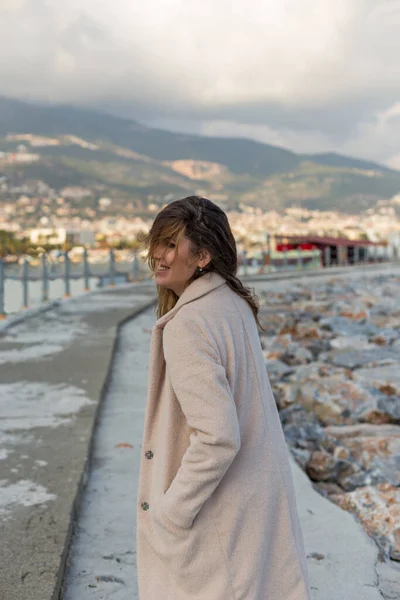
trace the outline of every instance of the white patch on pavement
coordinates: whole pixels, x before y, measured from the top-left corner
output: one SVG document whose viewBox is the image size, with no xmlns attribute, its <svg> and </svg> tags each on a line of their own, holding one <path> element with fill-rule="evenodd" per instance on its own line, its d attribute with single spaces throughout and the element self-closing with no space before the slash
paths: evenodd
<svg viewBox="0 0 400 600">
<path fill-rule="evenodd" d="M 130 308 L 135 306 L 135 302 L 131 295 L 122 296 L 119 294 L 101 293 L 103 294 L 94 294 L 84 298 L 80 297 L 79 302 L 75 302 L 74 299 L 67 304 L 63 305 L 62 310 L 63 314 L 68 314 L 72 315 L 77 312 L 82 313 L 82 312 L 89 313 L 107 311 L 114 308 Z"/>
<path fill-rule="evenodd" d="M 50 356 L 63 350 L 63 346 L 54 345 L 36 344 L 31 346 L 23 347 L 19 349 L 14 348 L 9 350 L 0 351 L 0 364 L 25 362 L 31 360 L 36 360 Z"/>
<path fill-rule="evenodd" d="M 58 497 L 54 494 L 51 494 L 47 492 L 46 488 L 29 480 L 22 480 L 16 483 L 8 485 L 6 480 L 0 480 L 0 516 L 5 515 L 18 505 L 21 505 L 27 507 L 40 504 L 43 504 L 50 500 L 54 500 Z"/>
<path fill-rule="evenodd" d="M 56 316 L 49 313 L 41 316 L 40 320 L 27 321 L 13 327 L 4 337 L 0 339 L 0 349 L 3 344 L 15 343 L 14 348 L 7 348 L 0 350 L 0 364 L 23 362 L 31 360 L 36 360 L 48 357 L 60 352 L 73 342 L 78 337 L 82 337 L 88 334 L 88 326 L 78 317 L 69 317 Z"/>
<path fill-rule="evenodd" d="M 3 339 L 6 342 L 14 341 L 23 344 L 43 344 L 60 345 L 64 346 L 72 342 L 75 338 L 87 334 L 88 326 L 79 319 L 49 318 L 49 315 L 42 315 L 39 322 L 25 322 L 13 327 Z"/>
<path fill-rule="evenodd" d="M 38 427 L 56 427 L 71 422 L 71 417 L 86 405 L 95 404 L 86 395 L 85 391 L 79 388 L 62 384 L 50 385 L 46 383 L 21 381 L 14 383 L 0 385 L 0 432 L 32 429 Z"/>
</svg>

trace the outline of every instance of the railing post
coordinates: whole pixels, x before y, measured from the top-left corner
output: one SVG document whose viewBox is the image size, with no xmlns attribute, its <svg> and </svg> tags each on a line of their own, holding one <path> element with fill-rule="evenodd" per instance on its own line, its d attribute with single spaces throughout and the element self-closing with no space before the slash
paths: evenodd
<svg viewBox="0 0 400 600">
<path fill-rule="evenodd" d="M 26 258 L 24 258 L 22 268 L 22 275 L 23 297 L 23 308 L 28 308 L 29 301 L 28 288 L 28 262 Z"/>
<path fill-rule="evenodd" d="M 302 269 L 303 266 L 302 261 L 302 256 L 301 249 L 302 248 L 298 247 L 297 252 L 297 267 L 298 269 Z"/>
<path fill-rule="evenodd" d="M 2 258 L 0 256 L 0 319 L 6 319 L 5 308 L 5 271 L 4 262 Z"/>
<path fill-rule="evenodd" d="M 89 279 L 90 271 L 89 273 L 88 253 L 87 249 L 85 247 L 84 251 L 83 256 L 84 280 L 84 291 L 88 291 L 90 290 Z"/>
<path fill-rule="evenodd" d="M 325 246 L 324 251 L 324 259 L 325 267 L 328 268 L 331 266 L 331 250 L 330 246 Z"/>
<path fill-rule="evenodd" d="M 71 294 L 70 293 L 70 261 L 68 251 L 64 251 L 64 263 L 65 271 L 64 269 L 65 287 L 65 291 L 64 296 L 65 298 L 69 298 Z"/>
<path fill-rule="evenodd" d="M 283 268 L 286 269 L 287 269 L 288 263 L 288 251 L 285 249 L 283 252 Z"/>
<path fill-rule="evenodd" d="M 139 263 L 137 255 L 137 253 L 135 252 L 133 260 L 133 279 L 134 281 L 138 281 L 139 279 Z"/>
<path fill-rule="evenodd" d="M 109 254 L 109 269 L 110 281 L 109 285 L 111 286 L 115 286 L 115 255 L 113 249 L 110 249 Z"/>
<path fill-rule="evenodd" d="M 247 276 L 248 274 L 247 256 L 247 252 L 248 251 L 244 250 L 242 256 L 243 254 L 243 262 L 244 272 L 244 276 Z"/>
<path fill-rule="evenodd" d="M 44 252 L 41 257 L 42 267 L 42 301 L 43 303 L 48 302 L 49 296 L 49 285 L 47 269 L 47 260 L 46 255 Z"/>
<path fill-rule="evenodd" d="M 268 267 L 267 272 L 270 272 L 271 270 L 271 266 L 272 262 L 271 257 L 271 246 L 272 248 L 271 241 L 271 236 L 268 232 L 267 235 L 267 242 L 268 260 Z"/>
</svg>

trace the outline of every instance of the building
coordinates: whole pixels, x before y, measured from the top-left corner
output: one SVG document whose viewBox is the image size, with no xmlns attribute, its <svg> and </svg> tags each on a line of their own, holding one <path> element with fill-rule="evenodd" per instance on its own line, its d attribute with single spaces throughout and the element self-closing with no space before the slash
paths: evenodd
<svg viewBox="0 0 400 600">
<path fill-rule="evenodd" d="M 31 243 L 38 245 L 65 245 L 65 244 L 73 246 L 78 245 L 91 246 L 95 246 L 95 232 L 91 230 L 59 228 L 38 228 L 30 230 L 29 235 Z"/>
</svg>

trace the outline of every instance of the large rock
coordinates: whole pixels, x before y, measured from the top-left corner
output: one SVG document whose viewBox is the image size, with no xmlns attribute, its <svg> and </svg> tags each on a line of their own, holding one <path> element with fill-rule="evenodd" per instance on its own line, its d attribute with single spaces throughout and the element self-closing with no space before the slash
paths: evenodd
<svg viewBox="0 0 400 600">
<path fill-rule="evenodd" d="M 375 335 L 379 333 L 379 328 L 372 324 L 365 322 L 365 318 L 358 322 L 343 316 L 334 316 L 332 317 L 326 317 L 320 320 L 319 324 L 321 328 L 326 330 L 331 331 L 337 335 L 346 336 L 360 335 L 371 336 Z"/>
<path fill-rule="evenodd" d="M 350 335 L 348 336 L 344 335 L 340 335 L 336 337 L 330 341 L 331 346 L 336 350 L 346 349 L 350 348 L 354 350 L 359 349 L 363 350 L 372 348 L 376 347 L 373 344 L 369 343 L 368 336 L 359 334 L 361 335 Z"/>
<path fill-rule="evenodd" d="M 306 465 L 306 471 L 312 481 L 323 481 L 336 482 L 340 475 L 349 475 L 354 473 L 360 468 L 348 460 L 337 458 L 331 454 L 325 451 L 315 451 L 312 454 Z"/>
<path fill-rule="evenodd" d="M 268 337 L 266 336 L 263 337 L 263 352 L 265 360 L 272 359 L 280 359 L 288 350 L 291 351 L 299 346 L 293 340 L 291 334 L 287 333 L 282 335 L 272 336 Z"/>
<path fill-rule="evenodd" d="M 299 401 L 308 411 L 313 411 L 324 424 L 350 424 L 357 421 L 356 413 L 367 406 L 375 406 L 376 401 L 372 395 L 364 388 L 351 381 L 345 381 L 341 375 L 334 375 L 313 381 L 307 381 L 300 387 L 299 396 Z"/>
<path fill-rule="evenodd" d="M 396 487 L 387 483 L 382 483 L 374 487 L 368 486 L 343 494 L 334 494 L 329 497 L 342 508 L 355 514 L 361 522 L 364 527 L 374 539 L 386 557 L 390 557 L 394 560 L 400 560 L 400 488 Z"/>
<path fill-rule="evenodd" d="M 285 376 L 293 372 L 293 368 L 289 366 L 285 363 L 277 359 L 267 359 L 265 362 L 266 369 L 271 383 L 274 383 L 281 380 Z"/>
<path fill-rule="evenodd" d="M 311 338 L 304 341 L 305 346 L 311 353 L 313 357 L 314 361 L 318 360 L 321 353 L 328 352 L 331 348 L 331 344 L 329 339 L 313 339 Z"/>
<path fill-rule="evenodd" d="M 382 345 L 390 345 L 399 338 L 400 334 L 398 330 L 391 328 L 381 328 L 378 333 L 370 337 L 369 341 L 375 344 Z"/>
<path fill-rule="evenodd" d="M 319 421 L 315 415 L 306 411 L 302 406 L 291 406 L 280 411 L 280 417 L 283 427 L 286 439 L 290 446 L 314 451 L 322 448 L 328 445 L 328 437 Z"/>
<path fill-rule="evenodd" d="M 385 414 L 389 416 L 394 423 L 400 424 L 400 395 L 382 395 L 378 400 L 378 409 Z"/>
<path fill-rule="evenodd" d="M 298 403 L 299 395 L 299 387 L 295 385 L 282 382 L 275 382 L 273 389 L 274 397 L 279 410 L 281 410 Z"/>
<path fill-rule="evenodd" d="M 344 482 L 347 486 L 351 485 L 355 486 L 369 484 L 384 481 L 388 482 L 395 486 L 400 486 L 400 427 L 395 425 L 370 425 L 365 424 L 351 427 L 325 427 L 325 435 L 333 437 L 350 450 L 352 459 L 359 464 L 365 473 L 365 478 L 354 479 Z"/>
<path fill-rule="evenodd" d="M 400 395 L 400 377 L 399 354 L 397 351 L 397 363 L 373 368 L 364 368 L 355 370 L 353 374 L 354 380 L 364 384 L 372 385 L 378 388 L 378 389 L 383 386 L 390 386 L 393 391 L 393 395 Z"/>
<path fill-rule="evenodd" d="M 285 352 L 281 355 L 281 359 L 289 365 L 294 366 L 298 365 L 302 365 L 310 363 L 313 359 L 313 354 L 306 348 L 298 346 L 299 345 L 290 344 Z"/>
<path fill-rule="evenodd" d="M 343 368 L 334 366 L 324 362 L 313 362 L 305 365 L 299 365 L 292 369 L 292 373 L 286 378 L 286 381 L 296 383 L 303 383 L 308 380 L 318 380 L 321 378 L 332 376 L 339 376 L 343 379 L 348 379 L 348 371 Z"/>
<path fill-rule="evenodd" d="M 295 337 L 300 340 L 307 339 L 318 339 L 322 337 L 323 333 L 312 319 L 308 321 L 298 322 L 296 325 Z"/>
<path fill-rule="evenodd" d="M 337 366 L 341 366 L 352 370 L 358 368 L 368 365 L 373 367 L 390 363 L 396 363 L 400 360 L 397 352 L 389 348 L 376 346 L 375 348 L 363 350 L 343 349 L 331 351 L 324 356 L 324 360 L 327 360 Z"/>
</svg>

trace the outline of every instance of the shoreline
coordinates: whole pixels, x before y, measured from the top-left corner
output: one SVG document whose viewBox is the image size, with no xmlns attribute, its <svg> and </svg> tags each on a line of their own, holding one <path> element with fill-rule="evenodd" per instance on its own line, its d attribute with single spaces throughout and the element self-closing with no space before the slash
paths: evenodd
<svg viewBox="0 0 400 600">
<path fill-rule="evenodd" d="M 360 274 L 351 278 L 335 273 L 323 282 L 319 279 L 277 283 L 272 291 L 260 290 L 261 319 L 267 330 L 261 337 L 267 369 L 278 407 L 287 442 L 296 461 L 320 494 L 354 515 L 377 544 L 382 558 L 398 571 L 400 567 L 400 309 L 397 302 L 400 295 L 400 268 L 387 272 Z"/>
</svg>

